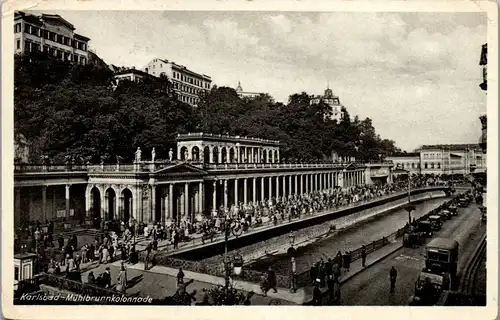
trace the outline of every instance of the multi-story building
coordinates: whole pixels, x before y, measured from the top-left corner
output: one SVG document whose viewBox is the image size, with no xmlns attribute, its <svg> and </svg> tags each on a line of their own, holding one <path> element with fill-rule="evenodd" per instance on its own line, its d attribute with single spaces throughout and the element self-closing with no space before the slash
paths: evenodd
<svg viewBox="0 0 500 320">
<path fill-rule="evenodd" d="M 486 168 L 486 158 L 477 144 L 457 144 L 453 145 L 424 145 L 414 153 L 400 154 L 387 157 L 387 160 L 393 161 L 395 169 L 404 169 L 412 173 L 433 174 L 470 174 L 472 170 L 478 169 L 482 170 Z"/>
<path fill-rule="evenodd" d="M 245 92 L 241 86 L 240 82 L 238 80 L 238 85 L 236 89 L 235 89 L 237 93 L 240 98 L 253 98 L 258 97 L 262 95 L 265 95 L 265 93 L 253 92 Z"/>
<path fill-rule="evenodd" d="M 390 156 L 385 159 L 394 163 L 394 169 L 399 170 L 405 170 L 415 174 L 420 173 L 421 168 L 420 165 L 420 155 L 417 151 L 413 153 L 401 153 Z"/>
<path fill-rule="evenodd" d="M 203 92 L 211 89 L 211 77 L 204 74 L 200 74 L 190 70 L 186 67 L 164 59 L 155 58 L 144 67 L 144 72 L 157 77 L 165 76 L 172 81 L 173 86 L 179 100 L 194 106 L 196 106 L 199 101 L 199 95 Z"/>
<path fill-rule="evenodd" d="M 134 82 L 138 82 L 147 77 L 152 77 L 151 75 L 140 70 L 137 70 L 133 68 L 131 69 L 119 71 L 114 74 L 114 78 L 116 85 L 118 85 L 120 81 L 127 80 Z"/>
<path fill-rule="evenodd" d="M 323 96 L 312 96 L 310 101 L 310 105 L 318 104 L 322 102 L 328 105 L 331 109 L 332 114 L 331 117 L 332 120 L 337 120 L 338 122 L 342 119 L 343 115 L 342 108 L 343 107 L 340 103 L 339 97 L 334 95 L 332 90 L 328 87 L 325 91 Z"/>
<path fill-rule="evenodd" d="M 16 11 L 14 19 L 14 43 L 15 53 L 36 52 L 44 52 L 61 60 L 75 63 L 84 64 L 88 63 L 88 43 L 90 39 L 75 32 L 75 27 L 59 15 L 43 14 L 39 16 Z"/>
</svg>

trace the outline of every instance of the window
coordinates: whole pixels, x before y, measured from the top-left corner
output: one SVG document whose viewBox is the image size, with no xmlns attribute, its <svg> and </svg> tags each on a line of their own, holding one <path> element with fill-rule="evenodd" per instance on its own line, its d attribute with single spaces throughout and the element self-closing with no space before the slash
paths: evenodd
<svg viewBox="0 0 500 320">
<path fill-rule="evenodd" d="M 18 40 L 16 42 L 16 49 L 20 49 L 20 42 L 22 41 Z"/>
<path fill-rule="evenodd" d="M 14 280 L 19 281 L 19 266 L 15 266 L 14 273 Z"/>
<path fill-rule="evenodd" d="M 431 169 L 434 169 L 435 165 L 434 167 L 434 163 L 431 163 Z"/>
<path fill-rule="evenodd" d="M 25 41 L 25 46 L 24 44 L 25 50 L 26 51 L 31 51 L 31 43 L 29 41 Z"/>
<path fill-rule="evenodd" d="M 437 168 L 440 169 L 441 167 L 441 165 L 439 161 L 437 164 Z"/>
<path fill-rule="evenodd" d="M 56 39 L 56 34 L 52 32 L 49 32 L 49 40 L 54 41 L 55 43 Z"/>
<path fill-rule="evenodd" d="M 61 35 L 57 35 L 57 42 L 62 44 L 63 42 L 63 38 L 65 38 Z"/>
<path fill-rule="evenodd" d="M 18 24 L 15 24 L 14 28 L 14 32 L 17 33 L 21 32 L 21 23 L 16 23 Z"/>
<path fill-rule="evenodd" d="M 50 32 L 46 30 L 44 30 L 43 35 L 43 36 L 45 39 L 49 39 L 49 34 Z"/>
<path fill-rule="evenodd" d="M 31 25 L 25 25 L 25 31 L 26 33 L 30 33 L 31 35 Z"/>
<path fill-rule="evenodd" d="M 425 169 L 429 168 L 428 167 L 428 165 L 426 161 L 424 164 Z"/>
<path fill-rule="evenodd" d="M 413 170 L 415 167 L 415 163 L 414 164 L 413 162 L 411 166 Z"/>
</svg>

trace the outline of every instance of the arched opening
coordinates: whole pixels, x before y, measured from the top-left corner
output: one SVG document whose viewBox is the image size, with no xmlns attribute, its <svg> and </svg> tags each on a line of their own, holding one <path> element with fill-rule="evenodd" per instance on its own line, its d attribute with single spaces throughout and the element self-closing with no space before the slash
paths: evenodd
<svg viewBox="0 0 500 320">
<path fill-rule="evenodd" d="M 437 164 L 437 168 L 440 169 L 441 167 L 441 165 L 439 161 Z"/>
<path fill-rule="evenodd" d="M 180 153 L 180 160 L 182 161 L 186 161 L 187 159 L 187 146 L 186 148 L 185 146 L 181 148 Z"/>
<path fill-rule="evenodd" d="M 192 155 L 191 159 L 194 161 L 199 161 L 200 157 L 199 159 L 199 148 L 196 146 L 195 145 L 192 149 L 191 155 Z"/>
<path fill-rule="evenodd" d="M 121 218 L 126 222 L 127 222 L 132 218 L 133 218 L 132 214 L 133 202 L 132 192 L 127 188 L 122 191 L 122 203 L 123 213 Z"/>
<path fill-rule="evenodd" d="M 227 163 L 227 151 L 225 147 L 223 147 L 221 151 L 222 163 Z"/>
<path fill-rule="evenodd" d="M 267 163 L 267 150 L 263 150 L 262 157 L 262 161 L 263 163 Z"/>
<path fill-rule="evenodd" d="M 210 151 L 208 146 L 207 145 L 204 149 L 203 154 L 203 159 L 204 163 L 209 163 L 210 161 Z"/>
<path fill-rule="evenodd" d="M 100 192 L 98 188 L 94 187 L 91 191 L 92 203 L 92 217 L 95 221 L 96 220 L 100 219 L 101 211 L 101 197 Z"/>
<path fill-rule="evenodd" d="M 213 154 L 213 162 L 215 163 L 219 163 L 219 159 L 218 158 L 219 152 L 217 147 L 214 147 L 212 152 Z"/>
<path fill-rule="evenodd" d="M 107 221 L 108 220 L 114 220 L 115 218 L 116 199 L 116 195 L 115 191 L 111 188 L 108 188 L 105 193 L 106 197 L 107 205 L 107 213 L 105 216 Z"/>
<path fill-rule="evenodd" d="M 236 162 L 235 153 L 234 148 L 230 148 L 229 155 L 229 162 L 232 163 Z"/>
<path fill-rule="evenodd" d="M 424 164 L 424 168 L 427 169 L 428 169 L 428 164 L 426 161 Z"/>
<path fill-rule="evenodd" d="M 431 169 L 434 169 L 435 167 L 434 163 L 431 163 Z"/>
</svg>

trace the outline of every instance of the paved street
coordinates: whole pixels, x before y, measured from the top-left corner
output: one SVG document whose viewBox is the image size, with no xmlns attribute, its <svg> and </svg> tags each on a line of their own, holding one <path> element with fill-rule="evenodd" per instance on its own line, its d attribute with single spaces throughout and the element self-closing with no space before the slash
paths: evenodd
<svg viewBox="0 0 500 320">
<path fill-rule="evenodd" d="M 342 286 L 341 305 L 407 305 L 410 297 L 414 292 L 414 284 L 420 271 L 424 265 L 424 245 L 416 249 L 406 248 L 399 250 L 377 264 L 361 273 Z M 435 237 L 453 238 L 459 242 L 459 274 L 473 252 L 486 230 L 486 225 L 480 221 L 477 205 L 472 204 L 466 208 L 459 208 L 459 215 L 445 222 L 441 230 L 435 233 Z M 394 265 L 398 272 L 395 294 L 390 294 L 389 269 Z"/>
</svg>

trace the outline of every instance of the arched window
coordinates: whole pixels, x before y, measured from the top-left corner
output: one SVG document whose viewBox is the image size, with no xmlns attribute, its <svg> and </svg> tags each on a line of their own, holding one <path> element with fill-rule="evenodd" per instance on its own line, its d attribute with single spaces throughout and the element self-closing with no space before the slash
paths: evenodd
<svg viewBox="0 0 500 320">
<path fill-rule="evenodd" d="M 428 164 L 426 161 L 424 164 L 424 168 L 427 169 L 428 168 Z"/>
<path fill-rule="evenodd" d="M 437 163 L 437 168 L 440 169 L 441 167 L 440 162 Z"/>
<path fill-rule="evenodd" d="M 431 169 L 434 169 L 435 165 L 434 167 L 434 163 L 431 163 Z"/>
</svg>

